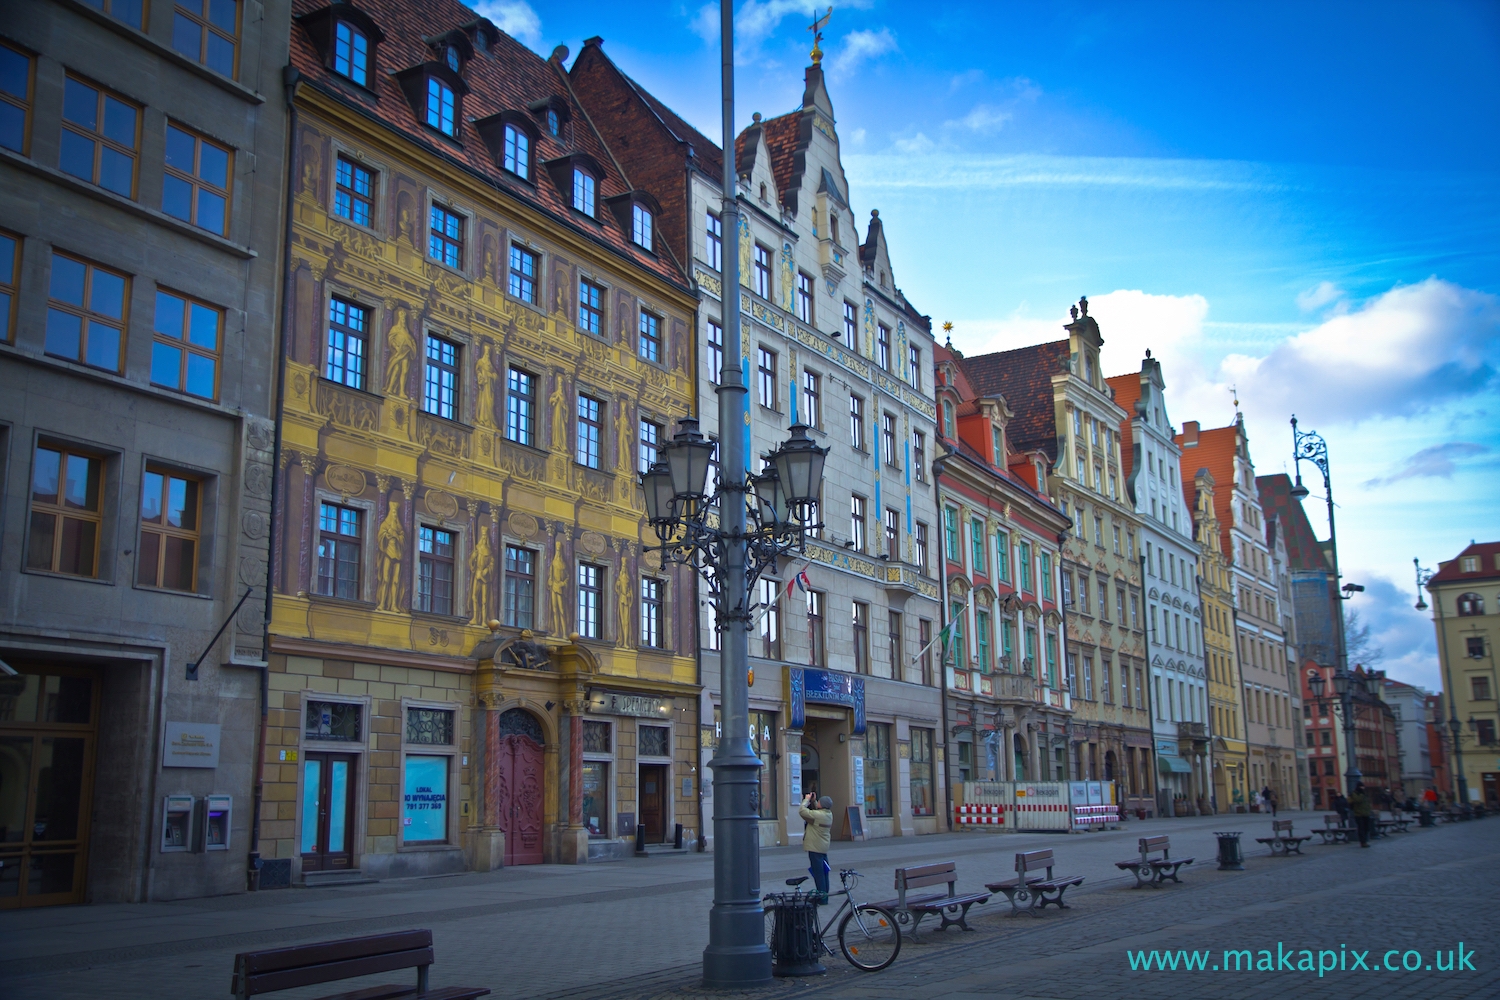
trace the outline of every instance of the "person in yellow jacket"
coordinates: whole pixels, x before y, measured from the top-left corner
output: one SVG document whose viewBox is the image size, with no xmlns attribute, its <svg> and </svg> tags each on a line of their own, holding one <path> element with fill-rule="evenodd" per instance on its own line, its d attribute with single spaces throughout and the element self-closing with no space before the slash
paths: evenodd
<svg viewBox="0 0 1500 1000">
<path fill-rule="evenodd" d="M 830 866 L 828 860 L 833 819 L 833 799 L 826 795 L 816 802 L 818 808 L 814 808 L 814 794 L 808 793 L 804 798 L 798 813 L 806 825 L 804 829 L 804 846 L 809 858 L 809 869 L 822 902 L 826 901 L 828 896 Z"/>
</svg>

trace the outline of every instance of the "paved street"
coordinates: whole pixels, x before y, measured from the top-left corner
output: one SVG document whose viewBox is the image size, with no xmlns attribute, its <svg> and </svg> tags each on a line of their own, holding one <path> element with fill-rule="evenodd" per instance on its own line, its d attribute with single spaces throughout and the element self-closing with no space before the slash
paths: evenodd
<svg viewBox="0 0 1500 1000">
<path fill-rule="evenodd" d="M 1268 833 L 1269 818 L 1243 816 L 1134 822 L 1121 830 L 1076 836 L 964 834 L 835 846 L 833 862 L 862 869 L 868 896 L 886 896 L 895 865 L 955 859 L 964 888 L 1006 876 L 1015 850 L 1046 846 L 1057 850 L 1063 869 L 1088 876 L 1069 911 L 1011 920 L 1003 899 L 973 910 L 974 934 L 924 932 L 884 974 L 860 974 L 835 958 L 824 977 L 776 983 L 751 995 L 897 998 L 1192 997 L 1252 998 L 1282 996 L 1469 998 L 1500 996 L 1500 920 L 1495 911 L 1500 822 L 1490 820 L 1395 835 L 1369 848 L 1309 844 L 1306 858 L 1272 859 L 1251 838 Z M 100 906 L 9 912 L 0 917 L 0 994 L 11 1000 L 76 997 L 225 996 L 235 951 L 411 927 L 431 927 L 436 939 L 435 983 L 488 985 L 496 997 L 645 998 L 710 995 L 695 983 L 711 897 L 711 857 L 690 854 L 587 867 L 535 866 L 492 873 L 136 906 Z M 1151 832 L 1173 836 L 1173 854 L 1196 855 L 1180 886 L 1133 891 L 1111 864 L 1132 854 L 1135 838 Z M 1266 950 L 1275 966 L 1278 944 L 1294 970 L 1304 949 L 1342 955 L 1346 972 L 1214 970 L 1226 949 Z M 1132 971 L 1127 952 L 1185 952 L 1208 952 L 1205 971 Z M 1246 872 L 1216 872 L 1214 829 L 1245 830 Z M 802 870 L 804 857 L 781 848 L 764 853 L 764 888 Z M 1427 971 L 1436 951 L 1440 966 L 1461 943 L 1473 970 Z M 1320 824 L 1318 814 L 1289 813 L 1300 829 Z M 332 992 L 330 987 L 278 995 L 296 999 Z M 1404 961 L 1420 966 L 1414 971 L 1387 971 Z"/>
</svg>

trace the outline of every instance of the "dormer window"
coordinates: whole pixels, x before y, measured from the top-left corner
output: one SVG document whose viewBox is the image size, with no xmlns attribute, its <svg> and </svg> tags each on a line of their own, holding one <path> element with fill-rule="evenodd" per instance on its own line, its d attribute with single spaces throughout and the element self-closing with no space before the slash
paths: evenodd
<svg viewBox="0 0 1500 1000">
<path fill-rule="evenodd" d="M 653 215 L 646 207 L 640 204 L 635 204 L 632 209 L 632 239 L 636 244 L 649 251 L 653 250 Z"/>
<path fill-rule="evenodd" d="M 461 69 L 461 58 L 457 48 L 451 45 L 446 48 L 444 60 L 449 69 L 456 73 Z"/>
<path fill-rule="evenodd" d="M 554 94 L 553 96 L 534 101 L 527 106 L 539 124 L 542 132 L 561 142 L 566 141 L 566 127 L 571 119 L 570 104 L 563 98 Z"/>
<path fill-rule="evenodd" d="M 502 164 L 505 169 L 523 179 L 530 179 L 530 137 L 514 125 L 507 124 L 504 129 L 504 148 Z"/>
<path fill-rule="evenodd" d="M 594 218 L 596 212 L 597 180 L 593 175 L 582 168 L 575 166 L 573 172 L 572 195 L 572 207 L 577 211 Z"/>
<path fill-rule="evenodd" d="M 545 117 L 545 122 L 548 133 L 555 138 L 560 137 L 561 127 L 561 119 L 556 109 L 550 107 L 546 110 Z"/>
<path fill-rule="evenodd" d="M 427 77 L 426 125 L 448 136 L 454 136 L 455 122 L 456 99 L 453 89 L 435 77 Z"/>
<path fill-rule="evenodd" d="M 497 165 L 510 174 L 524 181 L 533 182 L 535 169 L 534 158 L 539 132 L 530 117 L 519 111 L 509 110 L 472 122 L 475 130 L 486 144 Z"/>
<path fill-rule="evenodd" d="M 333 68 L 337 73 L 362 86 L 368 86 L 369 68 L 369 41 L 364 33 L 348 21 L 339 21 L 336 26 Z"/>
<path fill-rule="evenodd" d="M 469 89 L 461 77 L 454 73 L 445 62 L 426 62 L 397 73 L 396 78 L 418 121 L 439 134 L 457 140 L 462 111 L 462 100 Z"/>
</svg>

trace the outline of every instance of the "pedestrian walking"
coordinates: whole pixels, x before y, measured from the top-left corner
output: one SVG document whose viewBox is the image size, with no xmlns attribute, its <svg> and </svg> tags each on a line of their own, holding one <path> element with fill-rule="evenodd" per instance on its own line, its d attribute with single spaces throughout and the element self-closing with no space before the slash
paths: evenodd
<svg viewBox="0 0 1500 1000">
<path fill-rule="evenodd" d="M 830 866 L 828 860 L 831 838 L 833 799 L 826 795 L 815 802 L 813 793 L 807 793 L 798 812 L 806 824 L 804 828 L 804 848 L 808 854 L 810 871 L 820 898 L 818 902 L 826 902 L 828 897 Z"/>
<path fill-rule="evenodd" d="M 1269 809 L 1274 818 L 1276 814 L 1277 802 L 1273 791 L 1268 784 L 1263 789 L 1261 793 L 1263 802 L 1263 809 Z"/>
<path fill-rule="evenodd" d="M 1340 826 L 1348 826 L 1350 817 L 1348 799 L 1341 793 L 1337 793 L 1332 801 L 1332 805 L 1340 817 Z"/>
<path fill-rule="evenodd" d="M 1372 811 L 1371 802 L 1363 784 L 1358 783 L 1348 799 L 1348 807 L 1355 820 L 1361 848 L 1369 848 L 1369 838 L 1372 821 Z"/>
</svg>

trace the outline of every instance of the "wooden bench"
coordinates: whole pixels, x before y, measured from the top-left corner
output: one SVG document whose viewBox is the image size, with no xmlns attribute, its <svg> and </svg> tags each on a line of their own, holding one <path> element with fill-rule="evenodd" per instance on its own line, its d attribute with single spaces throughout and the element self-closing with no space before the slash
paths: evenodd
<svg viewBox="0 0 1500 1000">
<path fill-rule="evenodd" d="M 1165 836 L 1139 837 L 1139 857 L 1134 860 L 1115 862 L 1117 868 L 1131 872 L 1136 878 L 1135 889 L 1147 884 L 1158 888 L 1168 878 L 1180 884 L 1178 873 L 1180 867 L 1193 863 L 1194 858 L 1171 859 L 1169 855 L 1169 837 Z M 1151 853 L 1161 851 L 1160 858 L 1151 858 Z"/>
<path fill-rule="evenodd" d="M 1324 814 L 1324 827 L 1314 829 L 1310 832 L 1321 836 L 1324 844 L 1349 843 L 1350 835 L 1357 835 L 1356 827 L 1343 825 L 1341 818 L 1338 814 Z"/>
<path fill-rule="evenodd" d="M 956 891 L 956 862 L 948 861 L 926 865 L 896 869 L 894 880 L 897 898 L 873 904 L 893 911 L 902 924 L 910 923 L 909 933 L 915 941 L 920 922 L 927 914 L 938 914 L 941 918 L 940 931 L 955 924 L 965 931 L 974 930 L 966 922 L 967 913 L 971 905 L 987 902 L 991 893 L 972 893 L 960 895 Z M 947 884 L 947 894 L 910 895 L 909 891 L 943 883 Z"/>
<path fill-rule="evenodd" d="M 1272 856 L 1287 856 L 1291 853 L 1300 854 L 1301 845 L 1306 841 L 1310 840 L 1312 836 L 1294 836 L 1293 831 L 1293 820 L 1273 820 L 1272 827 L 1272 836 L 1256 838 L 1257 842 L 1267 844 L 1270 848 Z"/>
<path fill-rule="evenodd" d="M 1383 811 L 1378 814 L 1378 822 L 1386 826 L 1388 831 L 1393 828 L 1395 832 L 1402 833 L 1408 832 L 1408 827 L 1411 820 L 1403 814 Z"/>
<path fill-rule="evenodd" d="M 1015 856 L 1016 878 L 985 885 L 990 891 L 1004 893 L 1012 906 L 1012 916 L 1018 916 L 1024 910 L 1034 917 L 1050 903 L 1060 908 L 1070 908 L 1061 900 L 1066 888 L 1082 884 L 1084 876 L 1053 876 L 1054 859 L 1052 849 L 1027 852 L 1018 852 Z M 1045 876 L 1034 874 L 1045 870 Z"/>
<path fill-rule="evenodd" d="M 425 1000 L 468 1000 L 490 994 L 489 988 L 461 987 L 428 988 L 428 972 L 434 960 L 431 930 L 420 929 L 237 954 L 235 961 L 231 991 L 237 1000 L 321 983 L 344 980 L 403 969 L 417 969 L 415 986 L 389 984 L 329 995 L 320 1000 L 397 1000 L 404 997 Z"/>
</svg>

